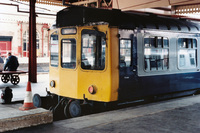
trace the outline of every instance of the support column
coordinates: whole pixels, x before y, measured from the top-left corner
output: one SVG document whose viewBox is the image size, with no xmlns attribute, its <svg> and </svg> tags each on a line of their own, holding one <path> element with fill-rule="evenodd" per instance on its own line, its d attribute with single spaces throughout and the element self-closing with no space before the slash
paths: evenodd
<svg viewBox="0 0 200 133">
<path fill-rule="evenodd" d="M 36 19 L 35 6 L 36 0 L 30 0 L 30 6 L 29 23 L 29 81 L 33 83 L 36 83 L 37 81 L 37 64 L 36 60 L 37 62 L 36 51 Z"/>
</svg>

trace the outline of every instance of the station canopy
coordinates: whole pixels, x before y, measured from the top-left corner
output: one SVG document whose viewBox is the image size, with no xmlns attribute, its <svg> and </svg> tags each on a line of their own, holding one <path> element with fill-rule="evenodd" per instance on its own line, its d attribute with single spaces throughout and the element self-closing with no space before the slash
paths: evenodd
<svg viewBox="0 0 200 133">
<path fill-rule="evenodd" d="M 200 19 L 199 15 L 200 15 L 200 0 L 36 0 L 36 3 L 41 4 L 51 5 L 62 6 L 67 6 L 72 5 L 83 6 L 100 8 L 111 9 L 113 8 L 122 10 L 123 11 L 136 11 L 151 12 L 159 14 L 172 15 L 186 16 L 191 15 L 198 17 L 197 19 Z M 29 0 L 11 0 L 14 1 L 24 1 L 29 2 Z"/>
</svg>

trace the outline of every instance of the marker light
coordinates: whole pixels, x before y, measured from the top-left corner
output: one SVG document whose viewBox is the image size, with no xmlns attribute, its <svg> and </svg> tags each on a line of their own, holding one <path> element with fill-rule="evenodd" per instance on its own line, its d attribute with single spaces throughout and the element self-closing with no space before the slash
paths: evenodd
<svg viewBox="0 0 200 133">
<path fill-rule="evenodd" d="M 75 28 L 64 28 L 61 30 L 61 34 L 64 35 L 76 34 L 77 33 L 77 29 Z"/>
<path fill-rule="evenodd" d="M 93 85 L 89 86 L 88 90 L 90 94 L 95 94 L 95 90 L 93 86 L 91 86 Z"/>
</svg>

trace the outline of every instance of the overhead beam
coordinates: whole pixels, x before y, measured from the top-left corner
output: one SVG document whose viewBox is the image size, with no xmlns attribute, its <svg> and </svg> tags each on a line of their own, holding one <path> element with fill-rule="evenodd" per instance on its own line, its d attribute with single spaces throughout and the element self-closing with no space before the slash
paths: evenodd
<svg viewBox="0 0 200 133">
<path fill-rule="evenodd" d="M 98 2 L 98 0 L 84 0 L 86 1 L 82 1 L 70 3 L 73 5 L 82 5 L 91 3 Z"/>
</svg>

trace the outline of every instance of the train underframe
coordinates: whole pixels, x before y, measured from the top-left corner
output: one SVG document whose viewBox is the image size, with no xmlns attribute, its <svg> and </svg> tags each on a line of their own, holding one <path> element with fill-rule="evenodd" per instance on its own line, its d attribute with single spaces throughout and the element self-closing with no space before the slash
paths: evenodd
<svg viewBox="0 0 200 133">
<path fill-rule="evenodd" d="M 101 102 L 91 101 L 86 98 L 82 99 L 75 99 L 64 97 L 54 94 L 53 94 L 48 91 L 47 92 L 47 96 L 43 97 L 38 94 L 34 94 L 33 98 L 33 102 L 36 107 L 41 107 L 51 111 L 53 113 L 54 117 L 55 120 L 60 119 L 67 118 L 71 118 L 89 114 L 100 112 L 113 109 L 114 109 L 115 106 L 116 108 L 117 102 Z"/>
<path fill-rule="evenodd" d="M 48 91 L 47 92 L 47 96 L 43 97 L 42 98 L 39 94 L 35 94 L 33 97 L 33 102 L 36 107 L 41 107 L 51 111 L 53 113 L 54 119 L 55 120 L 66 118 L 70 118 L 77 117 L 89 114 L 101 112 L 111 110 L 122 105 L 137 105 L 137 103 L 143 104 L 157 101 L 175 98 L 185 96 L 195 95 L 200 94 L 200 89 L 193 89 L 191 90 L 183 91 L 165 94 L 148 96 L 144 97 L 138 97 L 134 99 L 131 100 L 110 102 L 103 102 L 91 101 L 86 98 L 82 100 L 78 99 L 74 99 L 60 96 L 53 94 Z"/>
</svg>

